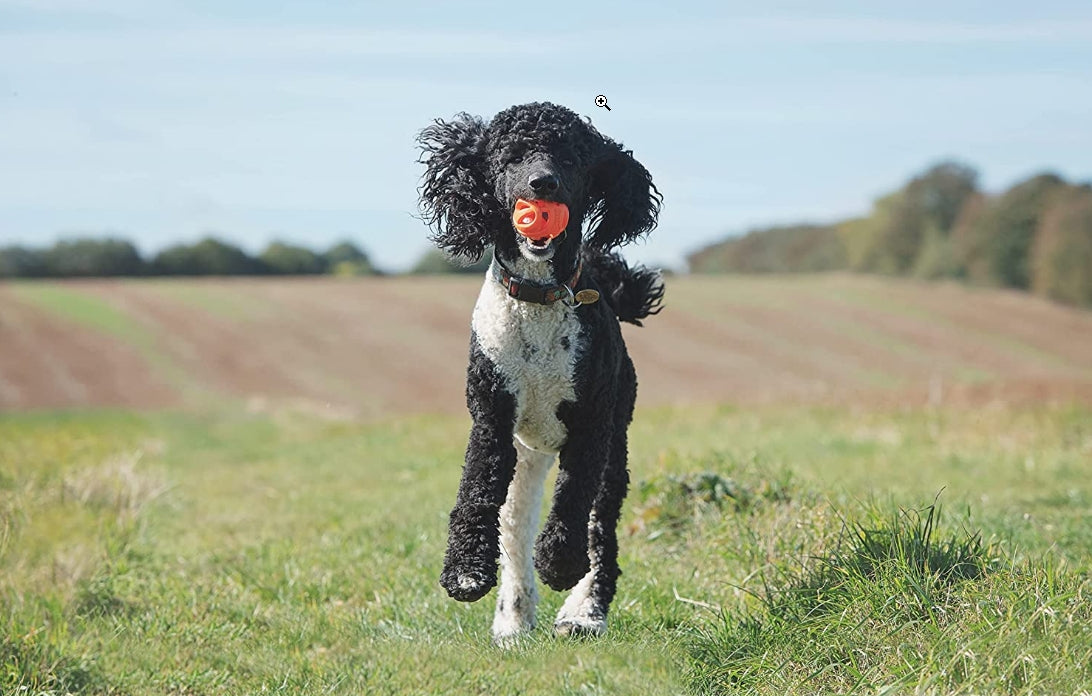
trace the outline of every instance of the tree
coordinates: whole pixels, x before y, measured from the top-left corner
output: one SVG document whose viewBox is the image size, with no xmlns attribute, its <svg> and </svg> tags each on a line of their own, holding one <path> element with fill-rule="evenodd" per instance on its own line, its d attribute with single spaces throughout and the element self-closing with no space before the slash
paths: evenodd
<svg viewBox="0 0 1092 696">
<path fill-rule="evenodd" d="M 697 272 L 809 272 L 850 268 L 854 270 L 891 274 L 917 273 L 926 277 L 955 276 L 960 274 L 959 265 L 952 260 L 951 232 L 966 203 L 977 195 L 977 172 L 969 166 L 953 161 L 945 161 L 934 165 L 899 189 L 877 199 L 868 217 L 849 220 L 833 225 L 802 225 L 754 230 L 741 237 L 702 249 L 688 257 L 691 269 Z"/>
<path fill-rule="evenodd" d="M 895 275 L 907 271 L 916 259 L 922 234 L 921 227 L 921 217 L 908 200 L 904 189 L 876 200 L 872 213 L 862 227 L 865 234 L 863 250 L 858 270 Z"/>
<path fill-rule="evenodd" d="M 175 245 L 164 250 L 155 256 L 151 264 L 153 272 L 160 275 L 243 275 L 256 274 L 262 272 L 262 265 L 239 248 L 212 237 L 208 237 L 193 245 Z"/>
<path fill-rule="evenodd" d="M 884 273 L 904 274 L 927 265 L 932 268 L 938 268 L 937 254 L 950 252 L 947 241 L 963 206 L 977 191 L 977 173 L 973 168 L 956 162 L 948 161 L 939 163 L 913 179 L 903 188 L 876 201 L 869 223 L 857 229 L 867 231 L 863 253 L 856 253 L 861 269 Z M 919 259 L 928 241 L 931 247 L 928 251 L 930 259 L 919 264 Z"/>
<path fill-rule="evenodd" d="M 262 253 L 259 258 L 267 272 L 280 275 L 309 275 L 325 273 L 328 269 L 325 259 L 309 249 L 280 242 L 272 242 Z"/>
<path fill-rule="evenodd" d="M 978 174 L 972 167 L 953 161 L 946 161 L 933 166 L 922 175 L 911 181 L 907 188 L 908 196 L 924 215 L 926 223 L 931 223 L 944 237 L 950 233 L 966 201 L 977 193 Z"/>
<path fill-rule="evenodd" d="M 933 227 L 928 227 L 912 271 L 914 276 L 925 279 L 959 278 L 962 274 L 962 269 L 951 236 L 945 236 Z"/>
<path fill-rule="evenodd" d="M 47 274 L 47 269 L 44 251 L 17 246 L 0 247 L 0 278 L 25 278 L 42 277 Z"/>
<path fill-rule="evenodd" d="M 988 196 L 982 193 L 977 193 L 967 198 L 953 226 L 950 236 L 950 247 L 960 278 L 979 278 L 986 276 L 984 242 L 977 233 L 982 217 L 986 212 L 991 202 Z"/>
<path fill-rule="evenodd" d="M 834 226 L 800 225 L 753 230 L 740 237 L 732 238 L 694 253 L 687 258 L 691 270 L 698 273 L 719 272 L 766 273 L 815 272 L 847 268 L 847 258 L 844 244 Z"/>
<path fill-rule="evenodd" d="M 1012 187 L 989 205 L 978 218 L 969 233 L 967 243 L 974 251 L 974 256 L 968 261 L 969 277 L 974 282 L 1026 289 L 1030 286 L 1031 275 L 1030 262 L 1031 248 L 1041 216 L 1051 202 L 1052 197 L 1067 186 L 1058 175 L 1048 173 L 1035 176 Z"/>
<path fill-rule="evenodd" d="M 323 255 L 328 271 L 334 275 L 345 276 L 368 275 L 376 274 L 377 271 L 364 251 L 349 241 L 343 241 L 329 248 Z"/>
<path fill-rule="evenodd" d="M 127 241 L 115 238 L 97 239 L 81 238 L 83 239 L 61 240 L 43 254 L 47 275 L 61 277 L 101 277 L 142 275 L 145 270 L 145 263 L 134 245 Z"/>
<path fill-rule="evenodd" d="M 1034 240 L 1031 266 L 1033 291 L 1058 301 L 1087 306 L 1092 305 L 1092 186 L 1072 187 L 1058 193 L 1044 212 Z"/>
<path fill-rule="evenodd" d="M 431 249 L 422 256 L 409 272 L 413 274 L 482 274 L 488 269 L 492 259 L 492 253 L 491 248 L 486 250 L 481 259 L 469 265 L 465 265 L 459 261 L 454 260 L 439 249 Z"/>
<path fill-rule="evenodd" d="M 875 230 L 875 224 L 871 217 L 860 217 L 842 221 L 835 225 L 835 230 L 845 250 L 847 266 L 850 270 L 861 271 L 868 269 L 871 254 L 874 246 Z"/>
</svg>

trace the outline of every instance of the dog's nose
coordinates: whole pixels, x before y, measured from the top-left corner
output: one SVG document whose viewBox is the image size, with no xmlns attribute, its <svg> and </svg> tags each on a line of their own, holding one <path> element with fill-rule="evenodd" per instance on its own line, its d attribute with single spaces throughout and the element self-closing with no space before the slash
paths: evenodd
<svg viewBox="0 0 1092 696">
<path fill-rule="evenodd" d="M 529 180 L 529 184 L 532 190 L 537 193 L 544 193 L 553 192 L 557 190 L 559 186 L 559 181 L 557 176 L 552 173 L 538 173 L 532 175 Z"/>
</svg>

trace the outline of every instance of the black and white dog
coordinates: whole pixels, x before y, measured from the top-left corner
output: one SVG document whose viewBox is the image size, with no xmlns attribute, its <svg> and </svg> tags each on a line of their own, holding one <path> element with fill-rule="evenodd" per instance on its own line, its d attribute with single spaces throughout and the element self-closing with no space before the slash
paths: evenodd
<svg viewBox="0 0 1092 696">
<path fill-rule="evenodd" d="M 610 250 L 654 229 L 662 198 L 646 169 L 631 154 L 568 109 L 546 102 L 509 107 L 488 122 L 462 113 L 451 121 L 438 120 L 419 134 L 425 172 L 420 190 L 423 214 L 434 230 L 433 241 L 450 254 L 476 260 L 492 245 L 494 257 L 474 310 L 466 395 L 473 423 L 456 503 L 452 510 L 441 584 L 457 601 L 477 601 L 495 585 L 500 556 L 501 584 L 492 630 L 495 641 L 503 644 L 534 627 L 537 600 L 534 571 L 554 590 L 574 589 L 556 618 L 555 629 L 562 634 L 602 634 L 618 577 L 616 526 L 628 484 L 627 433 L 636 397 L 636 375 L 621 335 L 619 320 L 640 324 L 640 319 L 658 312 L 664 289 L 658 272 L 629 266 Z M 511 212 L 519 198 L 567 205 L 570 221 L 558 237 L 531 239 L 516 230 Z M 552 509 L 536 543 L 535 535 L 547 472 L 557 456 L 560 460 Z"/>
</svg>

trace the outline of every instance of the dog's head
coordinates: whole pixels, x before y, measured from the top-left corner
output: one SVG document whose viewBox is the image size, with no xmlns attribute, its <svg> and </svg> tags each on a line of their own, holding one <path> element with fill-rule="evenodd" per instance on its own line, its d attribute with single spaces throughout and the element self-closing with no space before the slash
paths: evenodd
<svg viewBox="0 0 1092 696">
<path fill-rule="evenodd" d="M 533 103 L 509 108 L 496 115 L 488 124 L 479 118 L 460 113 L 452 122 L 439 120 L 422 131 L 418 138 L 426 171 L 419 191 L 425 220 L 434 228 L 433 241 L 450 254 L 474 260 L 480 257 L 487 246 L 494 245 L 502 260 L 526 259 L 531 262 L 572 268 L 582 242 L 605 250 L 641 237 L 655 227 L 662 199 L 647 170 L 621 145 L 604 136 L 569 109 L 549 103 Z M 564 233 L 544 243 L 521 235 L 513 226 L 512 213 L 518 199 L 552 201 L 569 207 L 569 221 Z M 589 223 L 589 234 L 582 236 L 583 223 Z"/>
</svg>

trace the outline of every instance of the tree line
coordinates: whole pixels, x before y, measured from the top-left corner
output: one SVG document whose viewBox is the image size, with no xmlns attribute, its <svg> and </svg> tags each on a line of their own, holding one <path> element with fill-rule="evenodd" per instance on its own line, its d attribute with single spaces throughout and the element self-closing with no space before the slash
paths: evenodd
<svg viewBox="0 0 1092 696">
<path fill-rule="evenodd" d="M 877 199 L 868 215 L 827 225 L 806 224 L 758 229 L 698 250 L 687 257 L 692 272 L 792 273 L 844 270 L 937 279 L 958 279 L 977 284 L 1020 289 L 1072 304 L 1092 306 L 1092 185 L 1070 183 L 1054 173 L 1039 173 L 992 197 L 979 189 L 977 171 L 959 162 L 942 162 L 913 178 L 902 187 Z"/>
<path fill-rule="evenodd" d="M 282 242 L 272 242 L 259 255 L 251 255 L 239 247 L 214 237 L 207 237 L 193 244 L 176 244 L 146 258 L 130 241 L 115 237 L 97 238 L 85 237 L 58 241 L 50 247 L 36 248 L 16 245 L 0 247 L 0 278 L 74 278 L 85 277 L 301 275 L 329 274 L 343 276 L 375 275 L 383 273 L 371 261 L 367 253 L 351 242 L 340 242 L 321 252 Z M 423 274 L 446 273 L 482 273 L 489 264 L 489 256 L 468 267 L 451 260 L 434 248 L 423 255 L 410 272 Z"/>
</svg>

